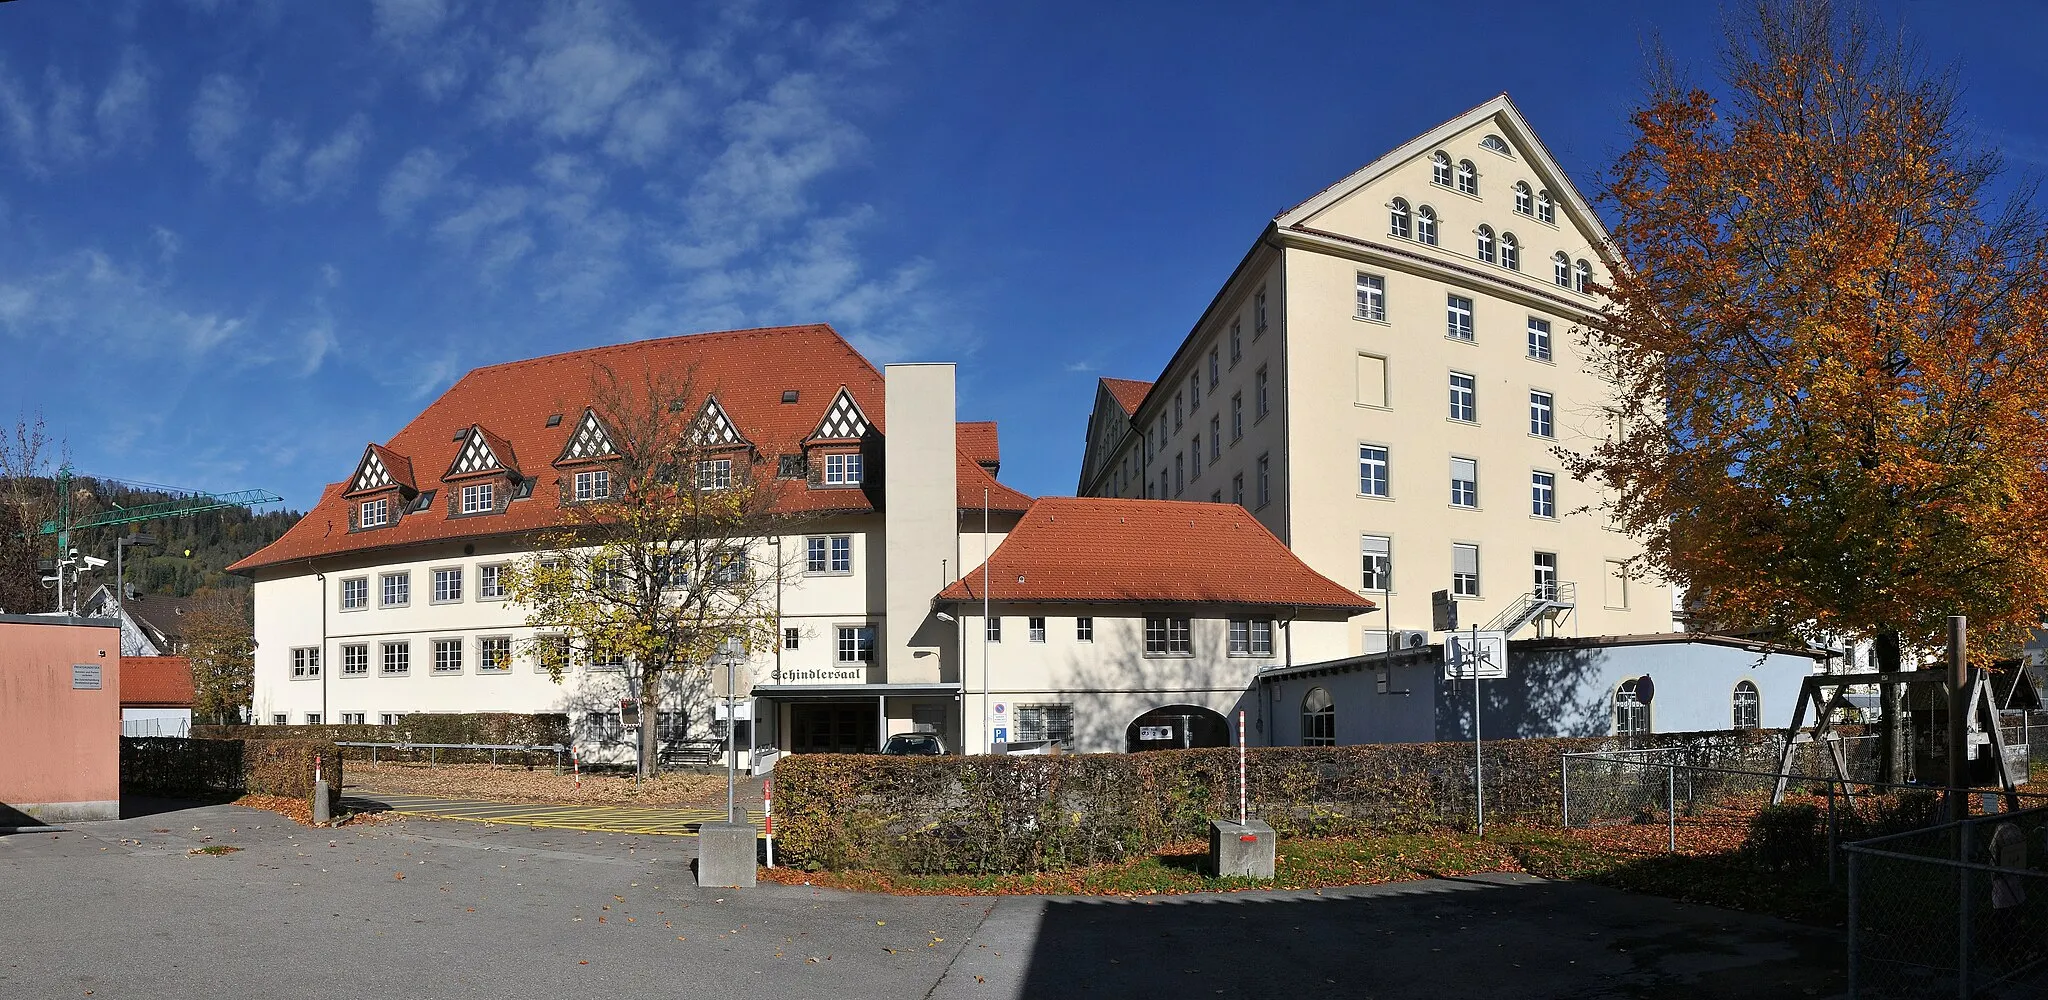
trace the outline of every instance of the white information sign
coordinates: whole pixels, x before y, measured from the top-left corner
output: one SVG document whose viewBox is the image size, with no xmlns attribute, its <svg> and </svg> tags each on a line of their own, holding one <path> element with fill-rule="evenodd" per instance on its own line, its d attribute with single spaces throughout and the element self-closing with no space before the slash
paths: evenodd
<svg viewBox="0 0 2048 1000">
<path fill-rule="evenodd" d="M 1139 731 L 1139 741 L 1159 741 L 1172 740 L 1174 736 L 1173 726 L 1140 726 Z"/>
<path fill-rule="evenodd" d="M 1481 630 L 1475 634 L 1471 631 L 1446 633 L 1445 650 L 1445 680 L 1504 679 L 1507 674 L 1507 646 L 1505 632 Z"/>
</svg>

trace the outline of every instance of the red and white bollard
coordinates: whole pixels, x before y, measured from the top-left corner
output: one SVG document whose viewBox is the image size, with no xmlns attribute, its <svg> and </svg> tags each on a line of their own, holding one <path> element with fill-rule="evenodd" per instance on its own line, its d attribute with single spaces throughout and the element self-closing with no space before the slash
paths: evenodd
<svg viewBox="0 0 2048 1000">
<path fill-rule="evenodd" d="M 572 748 L 572 769 L 574 785 L 579 792 L 581 787 L 580 770 L 580 762 L 578 754 L 576 750 Z"/>
<path fill-rule="evenodd" d="M 1247 821 L 1246 766 L 1246 735 L 1245 712 L 1240 709 L 1239 718 L 1239 737 L 1240 818 L 1239 823 L 1242 827 Z"/>
<path fill-rule="evenodd" d="M 772 807 L 772 776 L 764 779 L 763 793 L 764 803 L 764 827 L 766 839 L 766 855 L 767 867 L 774 868 L 774 837 Z"/>
</svg>

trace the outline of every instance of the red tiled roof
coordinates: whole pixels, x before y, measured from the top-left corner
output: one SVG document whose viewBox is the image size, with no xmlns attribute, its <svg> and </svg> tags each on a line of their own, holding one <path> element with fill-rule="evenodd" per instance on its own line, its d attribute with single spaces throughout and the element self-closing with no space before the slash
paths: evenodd
<svg viewBox="0 0 2048 1000">
<path fill-rule="evenodd" d="M 977 463 L 993 472 L 999 471 L 1000 451 L 997 427 L 995 421 L 958 422 L 956 429 L 959 448 Z"/>
<path fill-rule="evenodd" d="M 1124 410 L 1127 416 L 1133 416 L 1153 386 L 1154 382 L 1104 377 L 1100 381 L 1101 386 L 1106 389 Z"/>
<path fill-rule="evenodd" d="M 183 656 L 159 656 L 155 657 L 123 657 L 120 666 L 120 703 L 125 707 L 190 708 L 194 699 L 194 685 L 190 660 Z"/>
<path fill-rule="evenodd" d="M 449 469 L 464 442 L 451 439 L 451 430 L 475 424 L 490 428 L 494 449 L 500 443 L 528 456 L 561 454 L 593 399 L 592 378 L 608 367 L 629 392 L 651 375 L 688 383 L 692 413 L 713 393 L 739 432 L 759 449 L 769 476 L 779 453 L 798 453 L 844 385 L 878 432 L 886 428 L 884 375 L 830 327 L 821 324 L 690 335 L 583 350 L 475 369 L 460 379 L 379 449 L 389 467 L 404 459 L 421 468 Z M 537 480 L 531 498 L 514 501 L 502 515 L 450 519 L 442 502 L 403 516 L 393 526 L 350 534 L 346 482 L 329 485 L 313 509 L 276 542 L 230 567 L 235 572 L 329 555 L 444 540 L 526 532 L 559 524 L 560 493 L 553 467 L 539 466 L 521 470 Z M 860 489 L 811 489 L 803 482 L 777 481 L 778 509 L 788 514 L 873 511 L 867 491 Z M 987 487 L 995 510 L 1023 512 L 1030 498 L 997 482 L 963 451 L 959 456 L 958 501 L 961 509 L 980 508 Z M 415 483 L 422 490 L 440 488 L 438 482 Z M 782 402 L 793 390 L 797 403 Z"/>
<path fill-rule="evenodd" d="M 990 594 L 996 600 L 1042 602 L 1132 602 L 1215 603 L 1337 609 L 1356 613 L 1371 610 L 1375 604 L 1309 568 L 1247 511 L 1235 504 L 1096 498 L 1040 497 L 989 558 Z M 979 566 L 941 591 L 940 600 L 980 600 L 982 575 Z"/>
</svg>

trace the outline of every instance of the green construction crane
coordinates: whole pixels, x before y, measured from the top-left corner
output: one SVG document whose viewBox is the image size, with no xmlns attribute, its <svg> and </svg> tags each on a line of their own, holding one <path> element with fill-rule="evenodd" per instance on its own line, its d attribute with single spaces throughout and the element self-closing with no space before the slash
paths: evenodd
<svg viewBox="0 0 2048 1000">
<path fill-rule="evenodd" d="M 43 522 L 38 534 L 57 536 L 58 548 L 56 559 L 59 582 L 59 608 L 63 607 L 61 578 L 71 550 L 70 533 L 79 528 L 117 526 L 160 518 L 232 508 L 283 502 L 283 498 L 266 490 L 248 490 L 226 493 L 193 492 L 183 497 L 167 501 L 105 511 L 74 522 L 72 518 L 71 470 L 68 464 L 61 467 L 57 474 L 58 511 L 55 519 Z"/>
</svg>

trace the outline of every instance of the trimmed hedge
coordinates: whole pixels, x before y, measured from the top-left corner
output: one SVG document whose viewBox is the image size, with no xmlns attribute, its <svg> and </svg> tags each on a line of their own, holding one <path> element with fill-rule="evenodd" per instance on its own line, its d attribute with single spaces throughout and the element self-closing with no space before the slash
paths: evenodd
<svg viewBox="0 0 2048 1000">
<path fill-rule="evenodd" d="M 330 807 L 338 811 L 343 778 L 339 749 L 331 741 L 294 739 L 264 740 L 122 737 L 120 775 L 124 790 L 164 796 L 262 794 L 310 800 L 313 792 L 316 757 L 322 758 L 330 792 Z"/>
<path fill-rule="evenodd" d="M 423 714 L 410 715 L 395 725 L 349 725 L 231 726 L 197 725 L 191 728 L 192 738 L 271 740 L 289 738 L 367 742 L 467 743 L 510 745 L 569 744 L 570 730 L 566 713 L 487 713 Z"/>
<path fill-rule="evenodd" d="M 1206 839 L 1208 820 L 1237 814 L 1237 750 L 1217 748 L 1096 755 L 899 757 L 868 755 L 793 755 L 776 765 L 777 851 L 793 865 L 814 870 L 861 869 L 908 873 L 1024 873 L 1116 861 L 1175 842 Z M 1256 748 L 1247 751 L 1249 812 L 1285 836 L 1331 836 L 1471 827 L 1473 748 L 1469 742 Z M 1561 754 L 1619 749 L 1615 738 L 1501 740 L 1484 744 L 1488 821 L 1556 825 L 1562 805 Z M 1660 734 L 1636 744 L 1681 746 L 1687 763 L 1772 770 L 1782 733 Z"/>
</svg>

